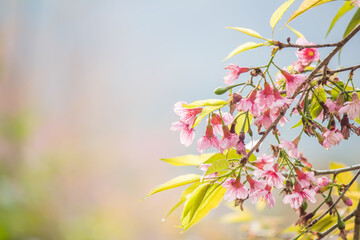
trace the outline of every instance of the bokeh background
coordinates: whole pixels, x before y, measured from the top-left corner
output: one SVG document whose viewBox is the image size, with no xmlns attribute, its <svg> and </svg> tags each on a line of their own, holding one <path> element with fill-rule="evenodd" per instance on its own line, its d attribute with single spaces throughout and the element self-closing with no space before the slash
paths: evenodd
<svg viewBox="0 0 360 240">
<path fill-rule="evenodd" d="M 248 66 L 258 66 L 267 63 L 270 50 L 265 48 L 249 51 L 224 62 L 220 61 L 240 43 L 254 40 L 238 32 L 223 28 L 227 26 L 250 27 L 265 36 L 272 36 L 269 21 L 271 14 L 284 1 L 274 0 L 245 1 L 235 0 L 218 1 L 210 0 L 158 1 L 80 0 L 0 0 L 0 239 L 105 239 L 242 239 L 244 229 L 235 224 L 225 224 L 218 220 L 231 209 L 222 206 L 185 234 L 178 228 L 180 211 L 176 211 L 163 224 L 161 220 L 176 202 L 180 194 L 179 190 L 169 191 L 139 202 L 151 188 L 180 174 L 199 171 L 193 168 L 177 168 L 160 161 L 162 157 L 173 157 L 196 152 L 195 146 L 186 148 L 179 143 L 178 133 L 169 132 L 170 124 L 178 119 L 172 111 L 174 103 L 181 100 L 188 102 L 200 99 L 216 98 L 212 90 L 223 85 L 224 67 L 231 63 Z M 312 10 L 293 22 L 291 26 L 303 33 L 310 40 L 318 43 L 339 41 L 350 16 L 346 16 L 337 23 L 332 33 L 325 39 L 325 34 L 330 21 L 343 2 L 336 1 Z M 299 147 L 317 168 L 326 168 L 331 160 L 350 164 L 359 163 L 359 138 L 354 137 L 329 151 L 319 148 L 315 139 L 306 138 Z M 342 50 L 341 65 L 347 66 L 360 62 L 359 35 Z M 294 217 L 287 206 L 282 209 L 279 204 L 273 212 L 265 211 L 264 215 L 270 215 L 277 226 L 288 223 L 285 217 L 275 218 L 286 212 L 287 217 Z M 279 66 L 285 66 L 296 60 L 293 50 L 285 50 L 276 60 Z M 294 42 L 297 36 L 285 28 L 275 32 L 275 38 L 285 42 L 289 35 Z M 290 139 L 298 132 L 290 133 L 284 127 L 282 137 Z M 299 5 L 298 0 L 284 18 Z M 335 58 L 330 66 L 338 66 Z M 329 51 L 325 49 L 320 51 L 323 56 Z"/>
</svg>

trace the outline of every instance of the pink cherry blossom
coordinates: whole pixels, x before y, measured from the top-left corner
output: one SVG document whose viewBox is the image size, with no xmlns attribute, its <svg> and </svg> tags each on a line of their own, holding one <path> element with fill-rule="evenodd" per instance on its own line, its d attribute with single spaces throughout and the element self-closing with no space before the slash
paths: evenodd
<svg viewBox="0 0 360 240">
<path fill-rule="evenodd" d="M 320 55 L 317 49 L 318 48 L 305 48 L 301 50 L 297 50 L 296 55 L 298 57 L 301 62 L 303 66 L 308 66 L 311 62 L 315 62 L 319 60 L 320 59 Z M 314 45 L 314 43 L 312 41 L 311 43 L 307 42 L 307 40 L 303 38 L 299 38 L 298 40 L 297 38 L 296 44 L 303 45 Z"/>
<path fill-rule="evenodd" d="M 259 169 L 263 170 L 266 165 L 272 166 L 274 162 L 274 156 L 270 155 L 263 154 L 258 157 L 256 162 L 254 163 L 255 167 L 257 167 Z"/>
<path fill-rule="evenodd" d="M 238 135 L 236 134 L 231 133 L 228 127 L 224 125 L 222 129 L 223 129 L 224 136 L 223 137 L 220 142 L 220 145 L 221 151 L 228 149 L 232 147 L 236 147 L 238 140 Z"/>
<path fill-rule="evenodd" d="M 247 189 L 241 182 L 239 178 L 236 179 L 232 178 L 230 179 L 228 179 L 221 185 L 225 188 L 227 188 L 227 190 L 224 196 L 224 200 L 229 201 L 233 201 L 237 199 L 246 199 L 248 195 L 248 193 Z"/>
<path fill-rule="evenodd" d="M 180 142 L 186 146 L 190 146 L 194 140 L 195 136 L 195 131 L 190 125 L 185 123 L 181 121 L 178 121 L 173 123 L 170 129 L 173 131 L 180 131 Z"/>
<path fill-rule="evenodd" d="M 292 75 L 285 69 L 286 70 L 281 70 L 281 74 L 285 77 L 286 85 L 286 90 L 287 94 L 289 97 L 293 95 L 298 86 L 306 79 L 306 76 L 301 74 L 296 74 Z"/>
<path fill-rule="evenodd" d="M 262 199 L 266 201 L 268 207 L 271 208 L 273 207 L 275 203 L 275 199 L 271 192 L 272 188 L 271 186 L 267 185 L 266 184 L 265 188 L 261 188 L 256 190 L 250 195 L 250 199 L 252 202 L 256 202 L 258 199 Z"/>
<path fill-rule="evenodd" d="M 324 176 L 317 178 L 316 181 L 317 186 L 322 187 L 324 187 L 330 184 L 331 180 L 330 182 L 330 179 Z"/>
<path fill-rule="evenodd" d="M 306 66 L 305 67 L 302 63 L 302 61 L 298 60 L 297 62 L 293 63 L 293 69 L 297 72 L 302 73 L 304 70 Z"/>
<path fill-rule="evenodd" d="M 213 147 L 217 149 L 219 149 L 220 145 L 219 147 L 220 142 L 218 138 L 214 135 L 213 131 L 213 127 L 210 125 L 208 125 L 206 129 L 206 132 L 204 136 L 198 140 L 197 144 L 197 148 L 199 153 L 203 153 L 205 149 Z"/>
<path fill-rule="evenodd" d="M 276 120 L 275 119 L 280 115 L 280 108 L 271 108 L 270 115 L 270 119 L 271 117 L 272 122 Z M 280 126 L 284 126 L 286 122 L 290 122 L 289 121 L 284 115 L 280 120 L 279 122 Z"/>
<path fill-rule="evenodd" d="M 360 117 L 360 103 L 358 95 L 354 92 L 352 95 L 352 101 L 350 102 L 346 102 L 343 107 L 339 110 L 339 113 L 343 114 L 344 113 L 348 113 L 350 119 L 353 120 L 359 117 Z"/>
<path fill-rule="evenodd" d="M 274 92 L 271 86 L 266 82 L 265 81 L 264 88 L 264 89 L 259 92 L 258 97 L 256 100 L 258 104 L 262 107 L 263 110 L 265 110 L 270 107 L 274 104 L 275 100 Z"/>
<path fill-rule="evenodd" d="M 297 137 L 294 141 L 287 141 L 283 139 L 280 139 L 280 142 L 279 147 L 288 150 L 287 154 L 292 158 L 298 159 L 300 156 L 300 154 L 297 148 L 297 144 L 299 140 Z"/>
<path fill-rule="evenodd" d="M 288 99 L 281 96 L 280 92 L 275 88 L 274 88 L 273 92 L 275 100 L 275 102 L 269 107 L 272 108 L 281 108 L 285 106 L 285 105 L 289 105 L 291 104 L 293 100 L 292 99 Z"/>
<path fill-rule="evenodd" d="M 324 138 L 324 140 L 322 144 L 328 151 L 332 145 L 338 145 L 343 138 L 343 136 L 336 127 L 334 130 L 332 130 L 326 129 L 325 132 L 322 133 L 322 135 Z"/>
<path fill-rule="evenodd" d="M 218 176 L 218 172 L 213 173 L 206 175 L 205 176 L 206 172 L 211 165 L 212 164 L 200 164 L 198 168 L 202 171 L 204 171 L 204 173 L 201 178 L 200 181 L 202 182 L 205 178 L 205 180 L 210 179 L 212 179 Z"/>
<path fill-rule="evenodd" d="M 184 105 L 188 103 L 182 101 L 178 102 L 174 105 L 174 111 L 179 117 L 180 115 L 180 121 L 184 122 L 184 123 L 192 125 L 196 117 L 196 115 L 202 112 L 202 108 L 200 108 L 188 109 L 183 106 Z"/>
<path fill-rule="evenodd" d="M 294 192 L 291 194 L 286 195 L 283 200 L 283 203 L 288 204 L 290 204 L 290 207 L 294 209 L 298 209 L 303 203 L 305 200 L 309 200 L 310 202 L 315 203 L 316 201 L 315 197 L 316 193 L 313 189 L 302 189 L 302 188 L 299 182 L 296 181 L 294 184 Z"/>
<path fill-rule="evenodd" d="M 282 188 L 283 186 L 283 182 L 285 181 L 285 177 L 281 174 L 278 171 L 278 165 L 276 162 L 273 166 L 269 165 L 264 165 L 263 169 L 262 170 L 258 169 L 254 170 L 253 175 L 259 178 L 265 178 L 266 183 L 270 186 L 273 186 L 277 188 Z"/>
<path fill-rule="evenodd" d="M 222 120 L 219 114 L 212 113 L 210 121 L 213 127 L 214 132 L 219 135 L 222 136 L 223 136 L 222 123 L 223 120 L 225 125 L 230 125 L 233 121 L 234 118 L 233 117 L 230 113 L 226 112 L 221 112 L 222 118 Z"/>
<path fill-rule="evenodd" d="M 246 153 L 246 148 L 244 142 L 240 141 L 238 141 L 238 143 L 236 145 L 236 150 L 239 155 L 246 155 L 247 151 Z"/>
<path fill-rule="evenodd" d="M 259 197 L 255 194 L 256 191 L 260 189 L 264 189 L 265 185 L 266 185 L 263 181 L 259 181 L 255 180 L 248 175 L 246 177 L 248 182 L 249 182 L 250 187 L 249 190 L 249 196 L 252 203 L 255 203 Z"/>
<path fill-rule="evenodd" d="M 229 85 L 233 84 L 236 79 L 238 79 L 238 78 L 241 73 L 247 72 L 251 69 L 247 67 L 241 67 L 241 69 L 238 65 L 230 64 L 224 69 L 230 70 L 230 71 L 227 76 L 224 77 L 224 81 L 225 85 Z"/>
<path fill-rule="evenodd" d="M 250 111 L 254 116 L 258 116 L 259 112 L 259 107 L 257 101 L 256 103 L 257 91 L 255 90 L 253 90 L 248 98 L 242 98 L 238 103 L 236 107 L 236 110 L 241 111 Z"/>
<path fill-rule="evenodd" d="M 304 188 L 308 187 L 312 185 L 312 183 L 316 182 L 316 180 L 314 176 L 314 172 L 304 172 L 299 169 L 300 168 L 295 167 L 294 169 L 297 175 L 297 179 L 303 188 Z"/>
<path fill-rule="evenodd" d="M 273 121 L 270 115 L 270 109 L 268 109 L 264 112 L 258 117 L 256 119 L 254 122 L 254 126 L 255 124 L 258 128 L 260 130 L 262 126 L 266 129 L 270 127 L 273 122 Z"/>
</svg>

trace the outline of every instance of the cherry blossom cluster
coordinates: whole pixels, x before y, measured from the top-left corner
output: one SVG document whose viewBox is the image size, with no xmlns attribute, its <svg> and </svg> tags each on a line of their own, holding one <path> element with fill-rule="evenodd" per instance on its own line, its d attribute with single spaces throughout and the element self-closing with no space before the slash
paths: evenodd
<svg viewBox="0 0 360 240">
<path fill-rule="evenodd" d="M 199 153 L 212 148 L 225 155 L 234 149 L 240 157 L 229 161 L 230 169 L 225 177 L 217 172 L 205 175 L 211 164 L 203 164 L 198 168 L 205 172 L 200 180 L 217 182 L 227 189 L 223 200 L 234 201 L 238 204 L 248 199 L 253 203 L 262 200 L 266 201 L 268 207 L 272 208 L 276 202 L 273 193 L 273 189 L 280 189 L 283 196 L 282 202 L 294 209 L 300 209 L 307 202 L 316 203 L 315 195 L 323 193 L 337 184 L 325 177 L 316 178 L 311 170 L 311 165 L 298 149 L 298 144 L 303 133 L 316 137 L 321 145 L 327 150 L 349 137 L 351 132 L 360 135 L 360 128 L 356 122 L 360 122 L 360 104 L 358 92 L 352 82 L 353 72 L 349 72 L 349 78 L 344 83 L 336 75 L 329 73 L 326 69 L 308 84 L 304 84 L 308 77 L 307 73 L 318 64 L 320 57 L 318 49 L 310 46 L 315 44 L 303 38 L 298 38 L 296 44 L 310 47 L 298 49 L 295 53 L 297 60 L 291 65 L 281 69 L 274 63 L 272 58 L 267 66 L 257 67 L 240 67 L 232 63 L 225 68 L 229 72 L 224 78 L 224 83 L 229 91 L 229 97 L 225 106 L 229 106 L 230 112 L 218 109 L 209 113 L 205 133 L 197 142 L 197 149 Z M 186 146 L 191 145 L 195 139 L 195 133 L 194 124 L 197 118 L 203 111 L 205 107 L 188 108 L 186 102 L 177 102 L 174 107 L 174 112 L 180 117 L 179 121 L 172 123 L 171 130 L 180 132 L 180 142 Z M 273 151 L 272 155 L 261 154 L 256 160 L 250 161 L 245 143 L 246 133 L 252 138 L 251 123 L 257 127 L 257 132 L 260 136 L 265 130 L 271 128 L 279 144 L 271 147 Z M 290 120 L 282 112 L 294 105 L 291 112 L 300 118 L 302 129 L 300 134 L 292 141 L 281 139 L 277 127 L 272 124 L 282 114 L 278 125 L 283 126 Z M 241 75 L 249 74 L 250 80 L 235 85 Z M 276 68 L 277 73 L 273 82 L 269 71 L 270 66 Z M 343 200 L 345 204 L 352 205 L 351 201 L 345 196 Z M 244 86 L 237 93 L 234 88 L 240 85 Z M 245 121 L 236 121 L 241 115 Z M 275 48 L 274 54 L 281 49 Z M 299 86 L 303 86 L 299 93 Z M 247 94 L 243 92 L 247 88 Z"/>
</svg>

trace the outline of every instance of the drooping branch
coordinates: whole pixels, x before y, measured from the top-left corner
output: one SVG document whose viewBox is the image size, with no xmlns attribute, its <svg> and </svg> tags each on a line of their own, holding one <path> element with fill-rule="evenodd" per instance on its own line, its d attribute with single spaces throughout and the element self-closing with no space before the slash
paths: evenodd
<svg viewBox="0 0 360 240">
<path fill-rule="evenodd" d="M 307 48 L 316 48 L 331 47 L 338 46 L 339 42 L 335 43 L 323 44 L 305 45 L 297 44 L 287 43 L 283 43 L 278 41 L 274 41 L 274 45 L 278 46 L 280 49 L 283 48 L 298 48 L 302 49 Z"/>
</svg>

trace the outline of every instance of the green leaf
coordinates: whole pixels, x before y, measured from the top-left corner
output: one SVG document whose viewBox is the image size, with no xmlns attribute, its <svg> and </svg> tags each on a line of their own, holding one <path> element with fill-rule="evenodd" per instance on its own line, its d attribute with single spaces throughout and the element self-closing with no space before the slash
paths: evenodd
<svg viewBox="0 0 360 240">
<path fill-rule="evenodd" d="M 360 8 L 357 9 L 359 10 L 357 10 L 352 18 L 349 23 L 344 33 L 343 37 L 346 37 L 360 22 Z"/>
<path fill-rule="evenodd" d="M 319 87 L 314 90 L 314 91 L 317 95 L 321 101 L 325 103 L 327 100 L 327 96 L 325 91 L 323 87 L 319 86 Z"/>
<path fill-rule="evenodd" d="M 202 119 L 214 111 L 215 111 L 223 107 L 225 105 L 220 105 L 222 106 L 210 106 L 204 107 L 202 111 L 196 118 L 192 126 L 192 128 L 196 127 L 201 121 Z"/>
<path fill-rule="evenodd" d="M 173 165 L 178 166 L 198 166 L 210 158 L 215 154 L 211 153 L 205 153 L 207 154 L 197 155 L 186 155 L 178 157 L 165 159 L 159 159 Z"/>
<path fill-rule="evenodd" d="M 185 185 L 191 183 L 197 182 L 200 181 L 201 176 L 196 174 L 186 174 L 188 175 L 183 175 L 175 178 L 163 184 L 156 187 L 149 192 L 145 197 L 145 198 L 160 192 L 170 189 Z"/>
<path fill-rule="evenodd" d="M 301 119 L 300 119 L 298 123 L 291 127 L 291 129 L 293 129 L 302 125 L 303 125 L 303 123 Z"/>
<path fill-rule="evenodd" d="M 222 200 L 225 193 L 227 189 L 216 183 L 209 186 L 205 186 L 198 190 L 198 194 L 191 199 L 197 189 L 194 192 L 189 198 L 185 204 L 184 211 L 182 217 L 182 226 L 185 231 L 198 222 L 207 215 L 210 211 L 218 206 Z M 197 187 L 200 188 L 201 186 Z"/>
<path fill-rule="evenodd" d="M 185 203 L 185 205 L 182 213 L 181 220 L 182 226 L 184 227 L 190 223 L 203 200 L 210 185 L 210 182 L 206 182 L 197 187 L 194 191 L 189 197 Z"/>
<path fill-rule="evenodd" d="M 341 7 L 333 19 L 328 30 L 326 34 L 327 37 L 328 35 L 337 21 L 347 12 L 353 9 L 354 5 L 352 5 L 350 1 L 345 1 L 344 5 Z"/>
<path fill-rule="evenodd" d="M 288 23 L 303 13 L 310 9 L 325 3 L 330 2 L 335 0 L 304 0 L 300 6 L 292 15 L 288 20 L 287 23 Z"/>
<path fill-rule="evenodd" d="M 359 124 L 360 124 L 360 118 L 358 117 L 354 120 Z"/>
<path fill-rule="evenodd" d="M 294 2 L 296 0 L 289 0 L 285 2 L 272 14 L 270 21 L 270 26 L 271 26 L 273 30 L 280 19 L 281 19 L 283 15 L 287 10 Z"/>
<path fill-rule="evenodd" d="M 323 108 L 322 108 L 320 104 L 317 101 L 315 102 L 311 105 L 309 109 L 312 119 L 316 119 L 320 114 Z"/>
<path fill-rule="evenodd" d="M 225 158 L 221 158 L 217 160 L 213 163 L 212 164 L 207 170 L 205 174 L 206 175 L 207 175 L 224 170 L 229 168 L 229 164 L 227 160 Z"/>
<path fill-rule="evenodd" d="M 223 100 L 213 99 L 209 99 L 207 100 L 201 100 L 195 101 L 189 104 L 184 104 L 183 106 L 186 108 L 191 109 L 198 108 L 206 106 L 218 106 L 216 107 L 227 105 L 225 104 L 229 103 Z"/>
<path fill-rule="evenodd" d="M 174 206 L 162 220 L 163 221 L 176 209 L 187 200 L 190 195 L 201 183 L 200 182 L 196 182 L 192 184 L 182 192 L 179 202 Z"/>
<path fill-rule="evenodd" d="M 260 34 L 255 31 L 251 29 L 239 27 L 227 27 L 225 28 L 236 30 L 253 37 L 265 40 L 269 40 L 264 38 L 260 35 Z"/>
<path fill-rule="evenodd" d="M 220 153 L 217 153 L 215 154 L 209 158 L 209 159 L 204 162 L 204 164 L 209 164 L 213 163 L 218 160 L 221 159 L 226 159 L 225 155 Z"/>
<path fill-rule="evenodd" d="M 260 47 L 265 45 L 265 43 L 264 43 L 247 42 L 239 46 L 230 53 L 223 61 L 224 61 L 242 52 L 252 49 Z"/>
<path fill-rule="evenodd" d="M 300 32 L 296 30 L 288 25 L 285 26 L 290 29 L 294 34 L 295 32 L 295 35 L 299 38 L 305 38 L 305 36 Z"/>
</svg>

